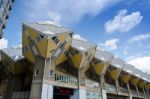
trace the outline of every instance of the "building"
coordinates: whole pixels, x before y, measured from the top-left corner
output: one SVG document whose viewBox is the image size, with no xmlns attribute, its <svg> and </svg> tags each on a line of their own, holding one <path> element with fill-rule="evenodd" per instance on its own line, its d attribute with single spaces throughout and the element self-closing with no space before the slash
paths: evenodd
<svg viewBox="0 0 150 99">
<path fill-rule="evenodd" d="M 133 66 L 128 64 L 121 59 L 114 56 L 109 52 L 99 49 L 98 50 L 96 45 L 86 40 L 82 39 L 78 39 L 73 37 L 73 31 L 62 26 L 45 22 L 33 22 L 35 23 L 23 24 L 22 39 L 22 47 L 13 47 L 1 50 L 0 75 L 0 99 L 150 99 L 150 75 L 141 71 Z"/>
<path fill-rule="evenodd" d="M 10 15 L 10 11 L 12 8 L 12 7 L 14 0 L 0 0 L 0 40 L 2 38 L 3 32 L 2 30 L 6 27 L 7 19 L 8 19 Z"/>
</svg>

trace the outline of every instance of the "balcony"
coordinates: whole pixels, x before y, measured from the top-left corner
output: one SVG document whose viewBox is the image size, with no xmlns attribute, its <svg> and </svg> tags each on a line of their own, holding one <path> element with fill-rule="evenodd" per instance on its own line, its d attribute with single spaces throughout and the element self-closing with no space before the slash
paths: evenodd
<svg viewBox="0 0 150 99">
<path fill-rule="evenodd" d="M 100 93 L 96 92 L 86 91 L 86 99 L 102 99 L 102 95 Z"/>
<path fill-rule="evenodd" d="M 144 93 L 140 92 L 139 93 L 139 97 L 144 97 Z"/>
<path fill-rule="evenodd" d="M 91 91 L 100 92 L 101 94 L 100 90 L 101 88 L 100 87 L 100 83 L 89 79 L 86 79 L 85 81 L 85 85 L 87 89 L 87 90 Z"/>
<path fill-rule="evenodd" d="M 136 91 L 132 90 L 130 90 L 130 94 L 135 97 L 139 96 L 138 95 Z"/>
<path fill-rule="evenodd" d="M 120 93 L 124 95 L 128 95 L 128 90 L 126 88 L 120 87 Z"/>
<path fill-rule="evenodd" d="M 116 86 L 106 83 L 105 84 L 105 88 L 107 93 L 110 93 L 117 94 Z"/>
</svg>

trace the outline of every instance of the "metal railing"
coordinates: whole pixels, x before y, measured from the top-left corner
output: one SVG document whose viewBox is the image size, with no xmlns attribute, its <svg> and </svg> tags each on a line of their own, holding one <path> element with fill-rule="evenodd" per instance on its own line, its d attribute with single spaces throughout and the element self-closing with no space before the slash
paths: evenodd
<svg viewBox="0 0 150 99">
<path fill-rule="evenodd" d="M 144 93 L 140 92 L 139 91 L 139 96 L 140 96 L 144 97 Z"/>
<path fill-rule="evenodd" d="M 98 91 L 96 92 L 100 91 L 100 83 L 97 82 L 89 79 L 86 79 L 85 81 L 85 85 L 87 89 L 93 91 Z"/>
<path fill-rule="evenodd" d="M 99 93 L 98 92 L 86 91 L 86 99 L 102 99 L 102 95 Z"/>
<path fill-rule="evenodd" d="M 106 83 L 105 84 L 105 88 L 108 93 L 110 92 L 111 93 L 117 93 L 116 86 Z"/>
<path fill-rule="evenodd" d="M 132 90 L 130 90 L 131 95 L 133 96 L 137 96 L 138 95 L 136 91 Z"/>
<path fill-rule="evenodd" d="M 120 92 L 123 93 L 128 94 L 128 90 L 126 88 L 120 87 Z"/>
<path fill-rule="evenodd" d="M 75 87 L 75 89 L 78 85 L 78 81 L 76 77 L 69 75 L 59 73 L 55 73 L 55 79 L 56 83 L 54 84 L 61 86 L 62 86 L 66 87 L 64 86 L 69 87 Z"/>
<path fill-rule="evenodd" d="M 30 93 L 29 91 L 25 92 L 13 92 L 12 97 L 11 99 L 29 99 Z"/>
</svg>

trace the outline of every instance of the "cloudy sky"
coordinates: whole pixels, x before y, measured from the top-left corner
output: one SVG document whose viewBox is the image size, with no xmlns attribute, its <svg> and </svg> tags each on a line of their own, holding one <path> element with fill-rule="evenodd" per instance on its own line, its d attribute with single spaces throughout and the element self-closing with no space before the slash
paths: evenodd
<svg viewBox="0 0 150 99">
<path fill-rule="evenodd" d="M 150 23 L 150 0 L 56 0 L 16 0 L 12 10 L 10 18 L 7 23 L 7 27 L 4 31 L 5 33 L 4 37 L 0 42 L 0 48 L 4 48 L 16 45 L 21 44 L 22 24 L 23 22 L 44 21 L 54 21 L 72 29 L 75 33 L 79 34 L 77 37 L 81 36 L 96 44 L 102 48 L 111 52 L 116 56 L 121 58 L 141 69 L 146 72 L 150 73 L 150 27 L 149 29 Z"/>
</svg>

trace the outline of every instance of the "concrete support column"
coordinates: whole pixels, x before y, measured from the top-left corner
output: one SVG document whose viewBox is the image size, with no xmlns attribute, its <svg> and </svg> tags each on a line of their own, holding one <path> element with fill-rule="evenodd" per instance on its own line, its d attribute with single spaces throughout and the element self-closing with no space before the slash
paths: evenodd
<svg viewBox="0 0 150 99">
<path fill-rule="evenodd" d="M 34 81 L 36 80 L 32 81 L 32 84 L 30 94 L 30 98 L 28 99 L 41 99 L 42 87 L 43 86 L 42 81 Z"/>
<path fill-rule="evenodd" d="M 107 99 L 107 96 L 105 88 L 105 82 L 104 75 L 101 75 L 100 78 L 100 84 L 102 95 L 102 99 Z"/>
<path fill-rule="evenodd" d="M 41 95 L 42 98 L 40 99 L 53 99 L 53 85 L 49 84 L 46 84 L 46 83 L 42 85 L 42 97 Z"/>
<path fill-rule="evenodd" d="M 132 99 L 132 95 L 130 91 L 130 87 L 128 83 L 127 86 L 129 95 L 129 99 Z"/>
<path fill-rule="evenodd" d="M 86 90 L 82 88 L 80 88 L 79 91 L 79 98 L 77 99 L 86 99 Z"/>
<path fill-rule="evenodd" d="M 86 94 L 85 81 L 84 69 L 82 68 L 78 70 L 78 89 L 79 87 L 78 94 L 78 99 L 86 99 Z"/>
<path fill-rule="evenodd" d="M 22 77 L 18 76 L 14 76 L 14 77 L 9 78 L 7 84 L 7 86 L 6 91 L 7 89 L 6 96 L 5 94 L 4 99 L 11 99 L 14 91 L 15 92 L 21 91 L 22 86 L 23 82 Z"/>
<path fill-rule="evenodd" d="M 148 99 L 146 95 L 145 89 L 143 87 L 144 97 L 146 99 Z"/>
<path fill-rule="evenodd" d="M 119 94 L 120 90 L 120 87 L 118 79 L 115 80 L 115 81 L 117 93 Z"/>
<path fill-rule="evenodd" d="M 148 92 L 148 89 L 146 89 L 147 98 L 150 99 L 150 96 Z"/>
<path fill-rule="evenodd" d="M 138 95 L 139 96 L 140 96 L 139 91 L 137 85 L 136 87 L 136 91 Z"/>
<path fill-rule="evenodd" d="M 45 59 L 41 57 L 37 56 L 36 55 L 36 60 L 34 68 L 33 77 L 31 89 L 30 95 L 30 99 L 53 99 L 53 86 L 50 84 L 45 81 L 48 80 L 49 76 L 49 68 L 52 67 L 51 64 L 51 60 L 49 59 Z"/>
</svg>

